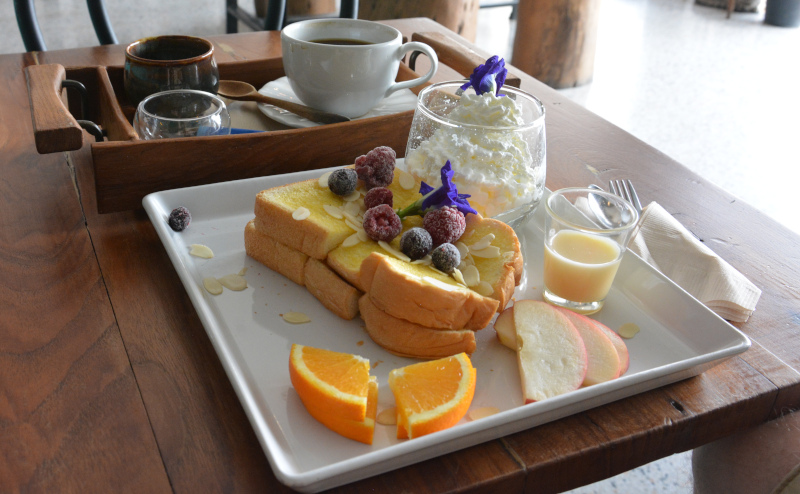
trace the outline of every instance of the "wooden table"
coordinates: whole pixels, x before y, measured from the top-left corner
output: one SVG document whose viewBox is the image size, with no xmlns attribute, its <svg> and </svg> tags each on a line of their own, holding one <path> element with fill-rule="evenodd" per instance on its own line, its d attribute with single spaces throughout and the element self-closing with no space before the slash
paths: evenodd
<svg viewBox="0 0 800 494">
<path fill-rule="evenodd" d="M 58 63 L 68 66 L 123 64 L 123 46 L 107 46 L 54 52 L 0 56 L 0 147 L 0 445 L 0 491 L 67 492 L 215 492 L 288 491 L 275 478 L 198 317 L 144 211 L 98 215 L 94 206 L 90 145 L 75 152 L 39 156 L 34 147 L 23 66 L 38 63 Z M 699 376 L 506 437 L 368 479 L 343 488 L 341 492 L 554 492 L 590 483 L 759 424 L 800 405 L 800 238 L 770 219 L 639 140 L 576 105 L 524 74 L 521 86 L 542 99 L 547 108 L 548 146 L 548 188 L 606 182 L 610 178 L 631 177 L 644 200 L 655 200 L 764 290 L 757 312 L 740 328 L 754 340 L 752 349 Z M 280 47 L 277 32 L 214 36 L 220 61 L 272 57 Z M 405 33 L 444 30 L 429 19 L 391 21 Z"/>
</svg>

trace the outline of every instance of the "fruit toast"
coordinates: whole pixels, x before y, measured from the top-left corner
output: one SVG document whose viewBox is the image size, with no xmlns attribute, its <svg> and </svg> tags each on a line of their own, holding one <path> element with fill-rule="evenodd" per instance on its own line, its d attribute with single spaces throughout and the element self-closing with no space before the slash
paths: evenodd
<svg viewBox="0 0 800 494">
<path fill-rule="evenodd" d="M 375 195 L 386 196 L 385 191 L 372 192 L 360 177 L 353 189 L 337 194 L 323 178 L 290 184 L 260 192 L 256 197 L 255 218 L 245 227 L 245 244 L 248 255 L 299 284 L 303 285 L 329 309 L 341 317 L 351 319 L 360 311 L 368 333 L 378 344 L 399 355 L 430 358 L 475 351 L 475 338 L 471 331 L 485 327 L 497 311 L 505 307 L 522 274 L 522 259 L 518 240 L 512 229 L 503 223 L 471 214 L 465 216 L 463 233 L 455 243 L 462 259 L 449 275 L 433 267 L 430 254 L 414 261 L 402 252 L 401 241 L 410 229 L 420 230 L 424 220 L 419 216 L 406 216 L 393 238 L 375 241 L 364 230 L 369 210 L 386 206 L 371 206 Z M 407 173 L 397 170 L 386 185 L 392 196 L 392 208 L 402 208 L 420 199 L 420 183 Z"/>
</svg>

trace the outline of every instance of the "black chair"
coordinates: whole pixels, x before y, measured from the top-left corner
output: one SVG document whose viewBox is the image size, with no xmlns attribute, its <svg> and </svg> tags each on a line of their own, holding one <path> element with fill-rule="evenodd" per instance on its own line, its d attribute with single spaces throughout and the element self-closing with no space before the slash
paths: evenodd
<svg viewBox="0 0 800 494">
<path fill-rule="evenodd" d="M 261 18 L 241 8 L 238 4 L 238 0 L 226 0 L 226 32 L 230 34 L 238 32 L 238 21 L 242 22 L 253 30 L 268 30 L 279 31 L 287 24 L 296 20 L 286 18 L 286 0 L 269 0 L 266 11 L 266 16 Z M 341 0 L 340 5 L 339 18 L 357 18 L 358 8 L 358 0 Z"/>
<path fill-rule="evenodd" d="M 39 25 L 33 0 L 14 0 L 15 11 L 18 25 L 26 51 L 43 51 L 47 50 Z M 118 42 L 115 34 L 111 26 L 103 0 L 87 0 L 87 4 L 93 26 L 99 41 L 102 45 L 114 44 Z"/>
</svg>

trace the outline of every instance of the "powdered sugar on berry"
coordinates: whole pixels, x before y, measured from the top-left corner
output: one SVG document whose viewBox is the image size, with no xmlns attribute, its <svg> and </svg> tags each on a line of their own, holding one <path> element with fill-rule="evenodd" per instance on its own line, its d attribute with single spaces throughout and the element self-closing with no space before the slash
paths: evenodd
<svg viewBox="0 0 800 494">
<path fill-rule="evenodd" d="M 393 179 L 396 159 L 396 152 L 386 145 L 375 148 L 365 155 L 358 157 L 355 161 L 355 170 L 359 179 L 365 182 L 367 189 L 371 189 L 375 187 L 385 187 L 392 183 Z"/>
<path fill-rule="evenodd" d="M 465 215 L 455 208 L 446 206 L 439 209 L 427 213 L 424 218 L 423 223 L 425 229 L 431 236 L 434 247 L 446 243 L 455 243 L 464 233 L 466 226 Z"/>
</svg>

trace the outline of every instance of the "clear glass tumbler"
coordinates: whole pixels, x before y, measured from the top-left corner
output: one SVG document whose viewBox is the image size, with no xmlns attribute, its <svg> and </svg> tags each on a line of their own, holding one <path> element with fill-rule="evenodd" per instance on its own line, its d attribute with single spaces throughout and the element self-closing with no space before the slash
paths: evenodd
<svg viewBox="0 0 800 494">
<path fill-rule="evenodd" d="M 169 138 L 219 135 L 229 135 L 231 130 L 230 116 L 224 102 L 217 96 L 207 92 L 195 90 L 180 89 L 161 92 L 149 96 L 140 102 L 134 120 L 134 128 L 141 139 L 145 140 Z"/>
<path fill-rule="evenodd" d="M 467 81 L 452 81 L 431 85 L 420 92 L 406 148 L 405 168 L 418 178 L 435 187 L 440 183 L 440 169 L 448 159 L 454 171 L 454 180 L 460 193 L 470 194 L 469 203 L 483 216 L 496 218 L 516 227 L 527 219 L 540 202 L 544 192 L 546 159 L 545 108 L 537 98 L 521 90 L 507 86 L 501 88 L 499 98 L 491 94 L 477 95 L 471 86 L 462 92 L 459 88 Z"/>
<path fill-rule="evenodd" d="M 547 302 L 584 314 L 591 314 L 602 309 L 628 243 L 632 237 L 639 218 L 637 211 L 630 203 L 613 194 L 593 189 L 567 188 L 553 192 L 546 201 L 543 275 L 544 279 L 543 297 Z"/>
</svg>

